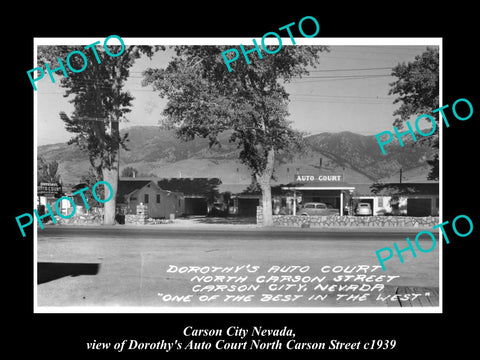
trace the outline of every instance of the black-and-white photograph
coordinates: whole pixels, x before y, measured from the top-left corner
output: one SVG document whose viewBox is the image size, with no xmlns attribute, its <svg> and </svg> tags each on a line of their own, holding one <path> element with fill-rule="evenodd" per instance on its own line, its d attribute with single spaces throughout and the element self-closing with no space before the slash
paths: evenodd
<svg viewBox="0 0 480 360">
<path fill-rule="evenodd" d="M 265 37 L 254 43 L 251 38 L 134 38 L 112 35 L 105 38 L 35 38 L 36 68 L 28 74 L 35 93 L 35 173 L 36 214 L 16 217 L 20 233 L 35 232 L 35 312 L 260 312 L 393 312 L 442 312 L 441 223 L 441 131 L 446 131 L 440 113 L 442 46 L 439 38 L 389 38 L 321 39 L 302 37 Z M 469 116 L 469 100 L 454 104 L 457 118 Z M 469 218 L 458 218 L 455 233 L 467 234 Z M 314 22 L 306 18 L 302 35 L 315 32 Z M 443 111 L 452 118 L 451 106 Z"/>
</svg>

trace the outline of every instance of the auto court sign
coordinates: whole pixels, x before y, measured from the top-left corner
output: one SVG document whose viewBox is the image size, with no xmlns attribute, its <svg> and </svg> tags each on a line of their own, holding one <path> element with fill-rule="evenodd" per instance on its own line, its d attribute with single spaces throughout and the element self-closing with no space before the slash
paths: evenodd
<svg viewBox="0 0 480 360">
<path fill-rule="evenodd" d="M 42 196 L 59 196 L 62 192 L 62 188 L 61 184 L 54 182 L 48 183 L 50 182 L 41 182 L 38 184 L 37 191 L 37 195 Z"/>
<path fill-rule="evenodd" d="M 343 175 L 310 175 L 296 174 L 294 177 L 294 181 L 297 182 L 301 182 L 305 183 L 312 182 L 342 182 L 343 180 Z"/>
<path fill-rule="evenodd" d="M 351 193 L 355 188 L 350 186 L 344 182 L 344 176 L 341 174 L 319 174 L 315 175 L 309 174 L 294 174 L 294 183 L 290 184 L 290 186 L 282 187 L 283 190 L 289 190 L 293 191 L 293 198 L 294 203 L 298 203 L 312 201 L 305 198 L 305 194 L 301 191 L 310 190 L 317 192 L 315 196 L 321 196 L 321 195 L 338 197 L 339 201 L 340 215 L 343 216 L 343 198 L 344 196 L 343 191 L 348 191 Z M 293 215 L 296 215 L 296 206 L 293 209 Z M 300 190 L 300 194 L 296 193 Z M 309 197 L 311 197 L 310 193 Z"/>
</svg>

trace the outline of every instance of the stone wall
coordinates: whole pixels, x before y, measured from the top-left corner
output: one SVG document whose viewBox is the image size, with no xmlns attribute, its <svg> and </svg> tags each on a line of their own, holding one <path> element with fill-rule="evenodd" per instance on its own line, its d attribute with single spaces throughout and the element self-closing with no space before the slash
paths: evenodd
<svg viewBox="0 0 480 360">
<path fill-rule="evenodd" d="M 150 218 L 146 216 L 143 214 L 129 214 L 125 215 L 125 224 L 130 225 L 141 225 L 162 224 L 169 224 L 173 223 L 173 221 L 168 219 L 156 219 Z"/>
<path fill-rule="evenodd" d="M 68 219 L 65 219 L 55 215 L 55 217 L 57 224 L 62 225 L 99 225 L 103 224 L 103 215 L 99 214 L 87 214 L 83 215 L 76 215 Z M 139 215 L 131 214 L 129 215 L 125 215 L 125 224 L 136 225 L 166 224 L 174 223 L 173 221 L 168 219 L 155 219 L 147 217 L 144 215 Z"/>
<path fill-rule="evenodd" d="M 262 224 L 263 222 L 263 217 L 262 206 L 257 206 L 256 211 L 256 223 L 258 224 Z"/>
<path fill-rule="evenodd" d="M 304 216 L 282 215 L 273 215 L 273 220 L 274 226 L 311 228 L 328 227 L 412 227 L 431 228 L 435 225 L 439 224 L 439 217 L 419 217 L 397 216 L 340 216 L 336 215 L 332 216 Z M 261 224 L 263 220 L 262 209 L 259 205 L 257 208 L 257 224 Z"/>
<path fill-rule="evenodd" d="M 103 222 L 103 214 L 94 213 L 92 214 L 85 214 L 79 215 L 77 214 L 70 218 L 69 219 L 65 219 L 58 216 L 54 216 L 57 222 L 57 224 L 64 225 L 83 225 L 98 224 L 102 224 Z M 51 218 L 47 218 L 45 219 L 49 219 Z"/>
<path fill-rule="evenodd" d="M 130 225 L 142 225 L 165 224 L 169 224 L 174 222 L 172 220 L 162 219 L 158 219 L 150 218 L 148 214 L 148 207 L 141 202 L 136 209 L 137 214 L 125 214 L 125 224 Z"/>
<path fill-rule="evenodd" d="M 148 219 L 149 218 L 142 214 L 129 214 L 125 215 L 125 224 L 143 225 L 146 224 L 146 223 Z"/>
</svg>

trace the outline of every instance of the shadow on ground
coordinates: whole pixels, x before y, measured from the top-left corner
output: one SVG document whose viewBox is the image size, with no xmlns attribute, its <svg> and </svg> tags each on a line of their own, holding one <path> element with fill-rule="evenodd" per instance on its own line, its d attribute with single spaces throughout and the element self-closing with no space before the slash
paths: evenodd
<svg viewBox="0 0 480 360">
<path fill-rule="evenodd" d="M 91 275 L 95 275 L 99 272 L 100 264 L 96 263 L 67 263 L 37 262 L 37 284 L 41 284 L 58 279 L 63 277 L 70 276 Z"/>
<path fill-rule="evenodd" d="M 256 218 L 254 217 L 210 217 L 206 216 L 208 217 L 200 217 L 194 218 L 195 222 L 209 224 L 230 224 L 234 225 L 251 224 L 256 224 Z"/>
</svg>

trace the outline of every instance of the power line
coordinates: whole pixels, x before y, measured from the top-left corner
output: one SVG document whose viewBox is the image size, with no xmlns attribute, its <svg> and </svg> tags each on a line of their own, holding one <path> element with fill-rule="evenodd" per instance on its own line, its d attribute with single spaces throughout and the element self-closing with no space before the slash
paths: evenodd
<svg viewBox="0 0 480 360">
<path fill-rule="evenodd" d="M 289 95 L 294 96 L 312 96 L 317 97 L 334 98 L 338 98 L 359 99 L 374 99 L 385 100 L 389 100 L 392 99 L 388 97 L 368 96 L 358 96 L 338 95 L 332 95 L 312 94 L 305 94 L 293 93 L 289 93 Z"/>
<path fill-rule="evenodd" d="M 95 85 L 101 89 L 109 89 L 112 87 L 109 83 L 112 79 L 82 79 L 77 81 L 77 85 L 82 86 Z M 392 67 L 375 67 L 371 68 L 356 68 L 334 69 L 324 69 L 312 70 L 308 73 L 335 72 L 363 71 L 380 70 L 392 70 Z M 301 77 L 299 76 L 294 78 L 309 79 L 321 79 L 336 78 L 365 77 L 388 76 L 392 76 L 385 74 L 359 74 L 355 75 L 337 75 L 315 76 L 307 76 Z M 130 77 L 126 79 L 125 83 L 131 79 L 142 79 L 142 77 Z M 133 81 L 134 84 L 141 85 L 141 81 Z"/>
<path fill-rule="evenodd" d="M 361 77 L 367 77 L 386 76 L 390 76 L 392 75 L 382 74 L 367 74 L 365 75 L 337 75 L 317 76 L 310 76 L 302 78 L 303 79 L 318 79 L 337 78 L 342 78 Z"/>
<path fill-rule="evenodd" d="M 75 121 L 77 120 L 84 121 L 93 121 L 110 122 L 117 122 L 124 121 L 128 120 L 126 118 L 114 119 L 103 118 L 91 117 L 76 117 L 71 119 Z"/>
<path fill-rule="evenodd" d="M 360 71 L 379 70 L 392 70 L 392 67 L 376 67 L 372 68 L 355 68 L 335 69 L 323 69 L 308 71 L 311 72 L 330 72 L 349 71 Z"/>
<path fill-rule="evenodd" d="M 307 82 L 326 81 L 349 80 L 366 79 L 370 78 L 385 77 L 390 77 L 393 75 L 381 74 L 369 74 L 367 75 L 341 75 L 313 76 L 293 78 L 292 81 L 296 83 Z M 156 92 L 152 89 L 145 88 L 139 88 L 141 89 L 133 88 L 124 88 L 125 91 L 150 92 Z M 101 83 L 97 83 L 97 89 L 110 89 L 110 86 L 106 85 L 102 85 Z M 63 92 L 41 92 L 40 90 L 39 94 L 53 94 L 51 93 L 59 94 L 63 94 Z M 92 79 L 90 83 L 85 83 L 82 85 L 91 85 L 95 84 Z M 311 81 L 307 80 L 314 79 Z"/>
<path fill-rule="evenodd" d="M 311 83 L 327 81 L 334 81 L 355 80 L 361 80 L 375 78 L 387 77 L 391 77 L 391 75 L 367 75 L 363 76 L 353 76 L 344 78 L 340 77 L 325 78 L 319 77 L 320 78 L 315 78 L 309 82 L 309 78 L 303 78 L 298 80 L 294 79 L 293 78 L 292 83 L 296 84 L 303 83 Z"/>
<path fill-rule="evenodd" d="M 358 71 L 377 70 L 385 70 L 392 69 L 392 67 L 372 67 L 370 68 L 350 68 L 328 69 L 324 69 L 312 70 L 309 72 L 315 72 L 334 71 Z M 134 73 L 143 74 L 143 71 L 131 71 L 131 73 Z M 143 76 L 135 76 L 129 75 L 129 77 L 136 78 L 143 78 Z"/>
<path fill-rule="evenodd" d="M 372 62 L 372 58 L 363 58 L 347 56 L 328 56 L 328 59 L 343 59 L 352 60 L 365 61 Z M 398 60 L 389 59 L 383 58 L 375 58 L 374 61 L 377 62 L 381 62 L 390 63 L 398 61 Z"/>
<path fill-rule="evenodd" d="M 355 101 L 344 99 L 329 99 L 331 100 L 323 99 L 306 99 L 296 98 L 291 100 L 293 101 L 291 102 L 301 102 L 318 103 L 322 103 L 331 104 L 335 103 L 344 104 L 352 104 L 363 105 L 367 104 L 372 105 L 387 105 L 392 103 L 383 101 L 375 102 L 369 100 L 359 101 Z"/>
<path fill-rule="evenodd" d="M 405 49 L 399 48 L 395 50 L 400 50 L 399 52 L 387 51 L 374 51 L 377 50 L 381 50 L 374 46 L 370 49 L 356 49 L 354 50 L 350 48 L 345 50 L 342 46 L 338 46 L 332 50 L 332 54 L 336 52 L 345 53 L 351 53 L 363 55 L 379 54 L 386 55 L 405 56 L 410 56 L 419 55 L 426 50 L 426 46 L 423 47 L 423 50 L 421 45 L 417 51 L 413 49 L 407 49 L 410 51 L 405 51 Z M 328 57 L 328 54 L 324 55 Z"/>
</svg>

